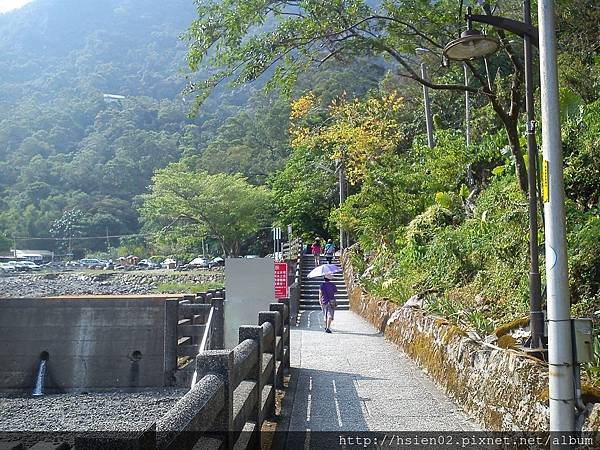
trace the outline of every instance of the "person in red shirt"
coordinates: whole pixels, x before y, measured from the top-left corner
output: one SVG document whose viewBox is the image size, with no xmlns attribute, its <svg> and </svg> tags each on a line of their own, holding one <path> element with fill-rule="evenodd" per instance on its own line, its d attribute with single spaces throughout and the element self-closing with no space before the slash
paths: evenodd
<svg viewBox="0 0 600 450">
<path fill-rule="evenodd" d="M 318 239 L 317 237 L 313 242 L 312 246 L 311 247 L 311 251 L 314 257 L 315 267 L 320 265 L 321 246 L 319 237 Z"/>
</svg>

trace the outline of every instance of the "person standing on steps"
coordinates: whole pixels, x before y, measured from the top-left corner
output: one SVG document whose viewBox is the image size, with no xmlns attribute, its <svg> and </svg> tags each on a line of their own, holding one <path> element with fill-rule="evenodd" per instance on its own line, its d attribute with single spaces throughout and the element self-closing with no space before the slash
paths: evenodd
<svg viewBox="0 0 600 450">
<path fill-rule="evenodd" d="M 324 282 L 320 283 L 319 296 L 319 301 L 323 312 L 325 325 L 325 333 L 332 333 L 331 328 L 331 323 L 334 318 L 334 313 L 336 305 L 335 300 L 335 294 L 337 291 L 336 285 L 331 282 L 331 278 L 328 276 L 324 276 Z"/>
<path fill-rule="evenodd" d="M 332 259 L 333 261 L 335 251 L 335 247 L 332 241 L 332 239 L 329 239 L 325 245 L 324 248 L 324 253 L 325 257 L 327 260 L 328 264 L 332 264 Z"/>
<path fill-rule="evenodd" d="M 320 265 L 320 261 L 321 249 L 320 239 L 317 237 L 313 242 L 311 247 L 311 251 L 314 257 L 315 267 Z"/>
</svg>

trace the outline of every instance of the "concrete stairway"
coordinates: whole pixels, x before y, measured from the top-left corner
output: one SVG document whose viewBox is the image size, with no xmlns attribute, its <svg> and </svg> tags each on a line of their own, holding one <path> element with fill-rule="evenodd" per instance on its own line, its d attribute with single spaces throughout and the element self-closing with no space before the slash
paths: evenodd
<svg viewBox="0 0 600 450">
<path fill-rule="evenodd" d="M 311 279 L 307 278 L 308 273 L 315 267 L 313 256 L 304 254 L 302 258 L 301 291 L 300 306 L 300 310 L 317 310 L 321 309 L 319 302 L 319 287 L 323 279 L 322 277 Z M 346 286 L 342 274 L 340 273 L 332 276 L 332 282 L 337 286 L 336 301 L 337 305 L 336 310 L 349 310 L 349 304 Z M 339 258 L 335 257 L 333 263 L 339 265 Z M 328 262 L 323 256 L 321 260 L 322 265 Z"/>
</svg>

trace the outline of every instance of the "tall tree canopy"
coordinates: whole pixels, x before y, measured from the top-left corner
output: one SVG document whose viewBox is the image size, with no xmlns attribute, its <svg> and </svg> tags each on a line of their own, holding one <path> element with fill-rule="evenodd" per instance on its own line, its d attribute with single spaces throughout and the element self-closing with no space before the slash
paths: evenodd
<svg viewBox="0 0 600 450">
<path fill-rule="evenodd" d="M 483 60 L 466 62 L 471 79 L 465 86 L 461 64 L 452 64 L 448 67 L 441 67 L 441 51 L 450 39 L 456 37 L 464 20 L 458 16 L 456 1 L 412 0 L 402 1 L 334 0 L 326 2 L 319 0 L 224 0 L 208 0 L 197 3 L 199 16 L 191 25 L 187 34 L 190 46 L 188 59 L 191 69 L 197 71 L 206 64 L 214 69 L 213 76 L 190 84 L 189 89 L 198 94 L 197 100 L 199 104 L 212 89 L 228 79 L 237 84 L 253 81 L 266 74 L 271 78 L 271 84 L 279 83 L 284 89 L 290 89 L 302 73 L 331 59 L 343 60 L 366 55 L 380 55 L 389 60 L 398 74 L 438 90 L 466 91 L 477 95 L 482 102 L 489 102 L 506 131 L 521 188 L 525 190 L 527 186 L 526 170 L 519 140 L 517 125 L 522 106 L 523 86 L 523 64 L 512 41 L 501 31 L 497 31 L 504 51 L 490 60 L 492 71 L 486 70 Z M 415 55 L 418 48 L 428 50 L 428 60 L 438 66 L 433 69 L 431 79 L 421 77 Z M 492 79 L 490 73 L 499 75 Z"/>
<path fill-rule="evenodd" d="M 251 186 L 241 174 L 230 175 L 222 173 L 211 175 L 206 172 L 191 171 L 182 163 L 175 163 L 157 171 L 153 178 L 149 193 L 142 196 L 143 204 L 140 209 L 142 220 L 146 222 L 149 228 L 164 236 L 179 237 L 184 238 L 207 236 L 218 240 L 224 255 L 231 256 L 239 256 L 243 239 L 251 238 L 263 227 L 270 226 L 272 218 L 271 196 L 268 190 L 261 186 Z"/>
</svg>

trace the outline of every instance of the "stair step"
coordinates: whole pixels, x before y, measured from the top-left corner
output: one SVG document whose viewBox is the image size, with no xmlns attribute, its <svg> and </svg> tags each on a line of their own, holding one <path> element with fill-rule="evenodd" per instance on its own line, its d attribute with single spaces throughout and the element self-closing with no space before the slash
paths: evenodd
<svg viewBox="0 0 600 450">
<path fill-rule="evenodd" d="M 317 305 L 315 306 L 320 306 L 320 303 L 317 301 L 313 301 L 315 302 L 301 302 L 300 305 L 301 307 L 306 306 L 313 305 L 311 306 Z M 338 306 L 349 305 L 349 303 L 348 301 L 342 302 L 339 301 L 335 304 Z"/>
<path fill-rule="evenodd" d="M 306 305 L 308 306 L 303 306 L 299 309 L 302 311 L 311 310 L 319 310 L 321 309 L 320 306 Z M 350 309 L 349 305 L 338 305 L 340 306 L 336 307 L 336 310 L 348 310 Z"/>
</svg>

